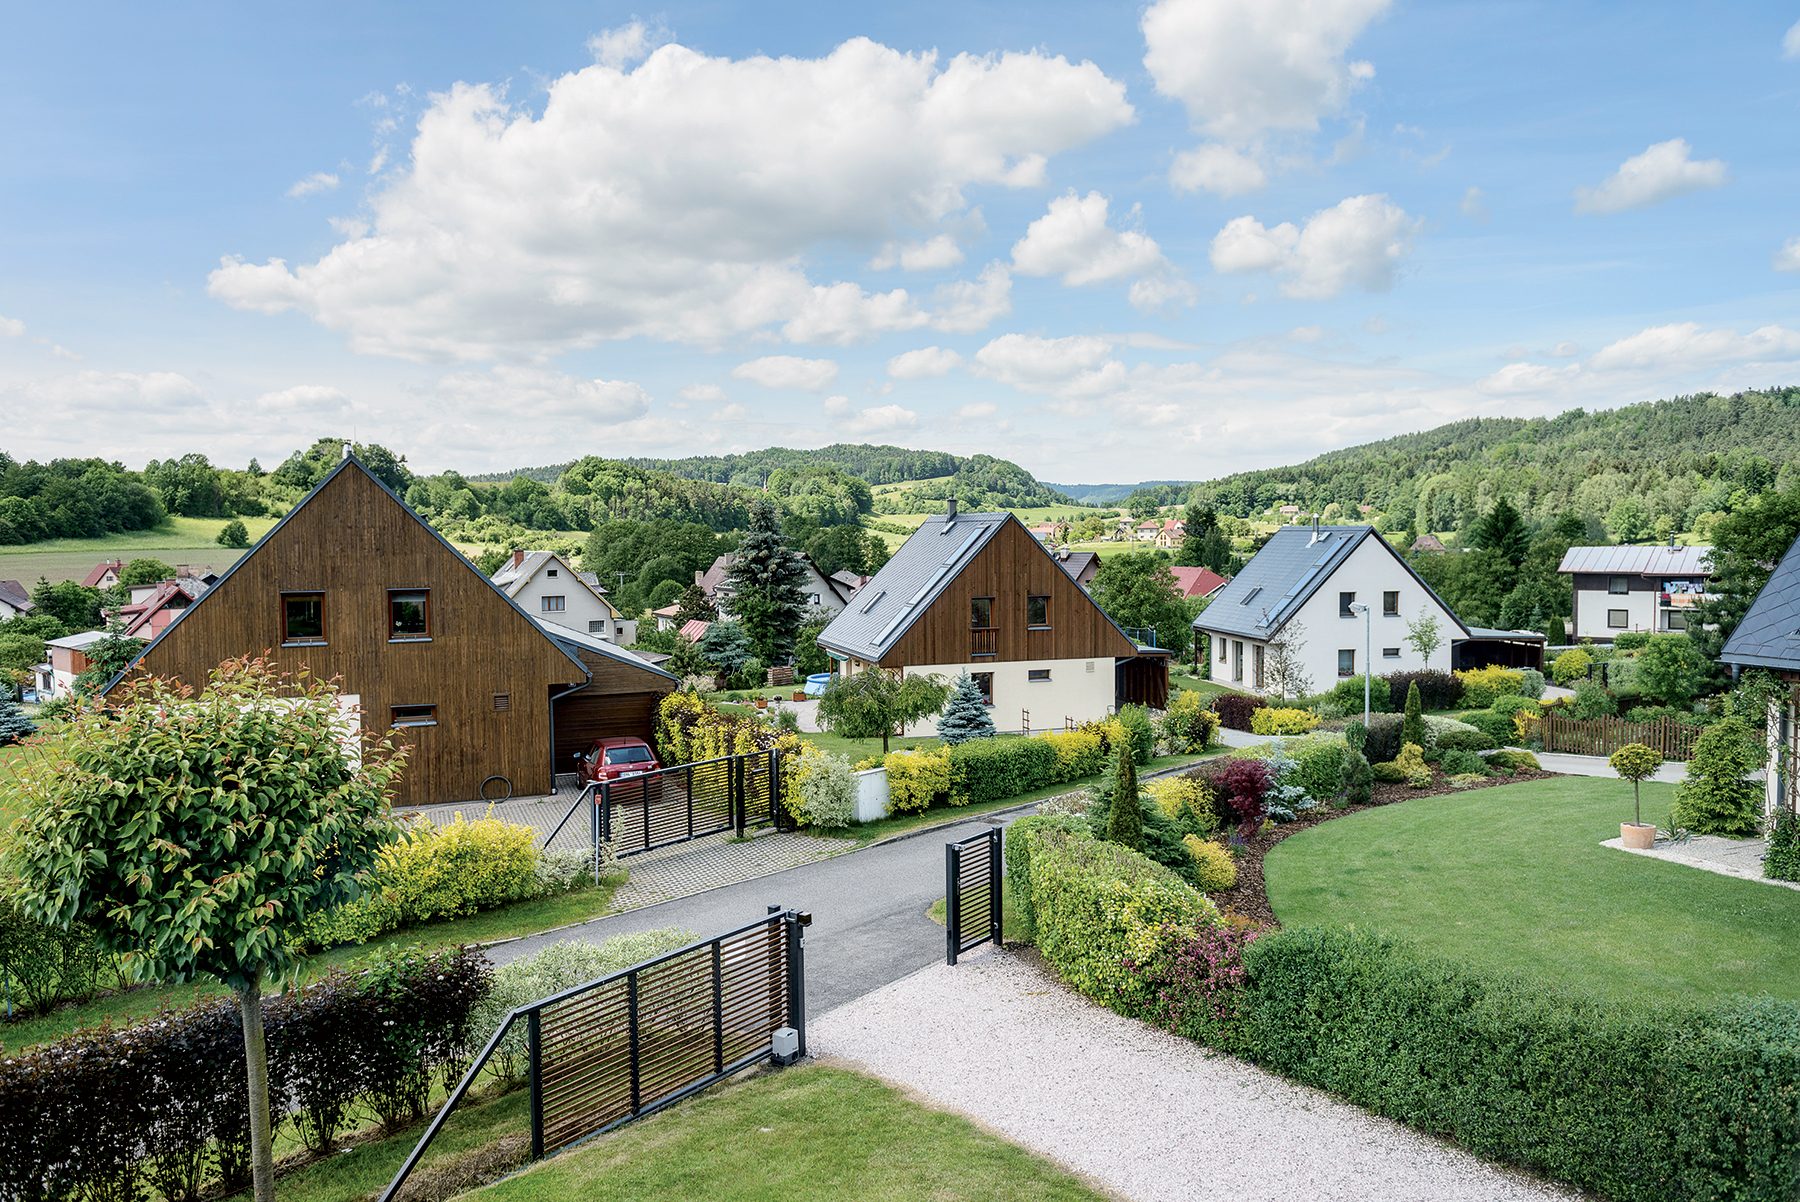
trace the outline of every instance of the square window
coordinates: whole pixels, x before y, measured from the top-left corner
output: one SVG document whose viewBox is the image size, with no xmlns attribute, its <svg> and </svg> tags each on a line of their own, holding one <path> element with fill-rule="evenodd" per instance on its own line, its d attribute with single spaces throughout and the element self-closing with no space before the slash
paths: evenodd
<svg viewBox="0 0 1800 1202">
<path fill-rule="evenodd" d="M 283 643 L 325 642 L 324 594 L 319 592 L 285 593 L 281 595 L 283 618 Z"/>
<path fill-rule="evenodd" d="M 1355 675 L 1355 650 L 1339 650 L 1338 655 L 1337 673 L 1339 677 L 1350 677 Z"/>
<path fill-rule="evenodd" d="M 1383 616 L 1397 616 L 1399 612 L 1399 591 L 1384 591 L 1383 596 Z"/>
<path fill-rule="evenodd" d="M 1667 616 L 1668 629 L 1672 631 L 1685 631 L 1688 627 L 1688 615 L 1679 611 L 1671 611 Z"/>
<path fill-rule="evenodd" d="M 1033 682 L 1048 682 L 1051 678 L 1050 669 L 1028 669 L 1028 681 Z"/>
<path fill-rule="evenodd" d="M 541 597 L 541 612 L 561 612 L 565 611 L 566 597 L 559 595 Z"/>
<path fill-rule="evenodd" d="M 1048 596 L 1027 596 L 1026 618 L 1028 627 L 1048 627 Z"/>
<path fill-rule="evenodd" d="M 1354 611 L 1349 607 L 1355 602 L 1357 594 L 1353 592 L 1339 592 L 1339 611 L 1341 617 L 1355 617 Z"/>
<path fill-rule="evenodd" d="M 391 726 L 398 727 L 436 726 L 437 722 L 434 703 L 424 705 L 391 706 Z"/>
<path fill-rule="evenodd" d="M 1629 591 L 1629 579 L 1625 576 L 1609 576 L 1608 593 L 1614 595 L 1626 595 Z"/>
<path fill-rule="evenodd" d="M 1622 629 L 1629 627 L 1629 611 L 1624 609 L 1608 609 L 1607 614 L 1607 624 L 1609 628 Z"/>
<path fill-rule="evenodd" d="M 425 590 L 388 590 L 389 616 L 389 640 L 429 638 L 429 592 Z"/>
<path fill-rule="evenodd" d="M 993 680 L 994 674 L 989 672 L 971 674 L 971 678 L 980 692 L 983 703 L 989 706 L 993 705 Z"/>
<path fill-rule="evenodd" d="M 559 575 L 558 569 L 552 568 L 546 571 L 546 576 L 553 578 Z"/>
<path fill-rule="evenodd" d="M 976 597 L 971 599 L 971 629 L 992 629 L 992 597 Z"/>
<path fill-rule="evenodd" d="M 605 634 L 607 622 L 603 619 L 601 620 L 590 620 L 588 627 L 590 633 Z"/>
<path fill-rule="evenodd" d="M 1400 648 L 1395 647 L 1383 648 L 1382 652 L 1383 658 L 1400 658 Z"/>
</svg>

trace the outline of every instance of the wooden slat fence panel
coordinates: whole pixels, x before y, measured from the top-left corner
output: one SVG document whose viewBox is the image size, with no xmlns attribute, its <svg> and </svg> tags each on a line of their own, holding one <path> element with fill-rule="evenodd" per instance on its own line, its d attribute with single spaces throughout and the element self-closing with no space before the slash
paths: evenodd
<svg viewBox="0 0 1800 1202">
<path fill-rule="evenodd" d="M 1657 751 L 1667 760 L 1684 762 L 1691 757 L 1693 746 L 1702 729 L 1666 718 L 1653 722 L 1633 722 L 1614 717 L 1591 720 L 1578 720 L 1547 712 L 1541 720 L 1545 751 L 1588 755 L 1607 756 L 1627 745 L 1638 742 Z"/>
</svg>

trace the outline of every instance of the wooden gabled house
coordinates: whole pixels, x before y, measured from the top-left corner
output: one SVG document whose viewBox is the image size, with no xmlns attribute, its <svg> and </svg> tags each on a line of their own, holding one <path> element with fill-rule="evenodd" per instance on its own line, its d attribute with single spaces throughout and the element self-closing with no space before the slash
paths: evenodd
<svg viewBox="0 0 1800 1202">
<path fill-rule="evenodd" d="M 365 730 L 399 729 L 412 750 L 395 799 L 399 806 L 470 800 L 481 795 L 484 782 L 501 777 L 516 795 L 545 794 L 589 739 L 613 734 L 650 738 L 657 701 L 678 685 L 675 678 L 599 638 L 533 619 L 354 458 L 344 460 L 230 569 L 161 632 L 110 686 L 135 673 L 152 673 L 199 686 L 223 659 L 266 652 L 281 669 L 340 679 L 340 691 L 357 705 Z"/>
</svg>

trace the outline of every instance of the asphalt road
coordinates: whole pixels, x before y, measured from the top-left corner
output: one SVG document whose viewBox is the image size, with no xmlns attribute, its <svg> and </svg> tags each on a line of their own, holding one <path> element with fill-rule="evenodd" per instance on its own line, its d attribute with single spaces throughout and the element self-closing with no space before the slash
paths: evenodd
<svg viewBox="0 0 1800 1202">
<path fill-rule="evenodd" d="M 491 948 L 488 955 L 497 963 L 506 963 L 553 943 L 580 940 L 597 943 L 612 936 L 680 926 L 703 938 L 765 916 L 769 904 L 812 912 L 813 922 L 806 935 L 806 987 L 808 1015 L 818 1015 L 945 958 L 945 929 L 925 916 L 929 906 L 945 894 L 945 846 L 1022 815 L 980 819 L 808 865 Z"/>
</svg>

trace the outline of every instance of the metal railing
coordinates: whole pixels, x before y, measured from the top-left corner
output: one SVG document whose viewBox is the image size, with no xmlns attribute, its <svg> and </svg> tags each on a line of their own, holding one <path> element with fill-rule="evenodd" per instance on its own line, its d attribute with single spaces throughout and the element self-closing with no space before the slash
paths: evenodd
<svg viewBox="0 0 1800 1202">
<path fill-rule="evenodd" d="M 997 947 L 1003 943 L 1002 876 L 1002 827 L 994 826 L 985 832 L 961 841 L 946 844 L 946 963 L 954 967 L 960 954 L 991 940 Z"/>
<path fill-rule="evenodd" d="M 722 757 L 598 783 L 596 839 L 611 844 L 620 858 L 731 830 L 741 837 L 749 827 L 781 823 L 779 750 L 771 750 L 745 755 Z"/>
<path fill-rule="evenodd" d="M 484 1045 L 379 1200 L 392 1202 L 463 1098 L 495 1058 L 518 1055 L 521 1033 L 530 1091 L 531 1155 L 534 1160 L 673 1104 L 774 1054 L 776 1033 L 790 1027 L 797 1038 L 797 1055 L 805 1055 L 804 936 L 811 914 L 772 906 L 767 917 L 511 1011 Z"/>
</svg>

